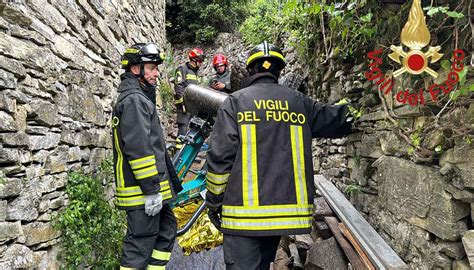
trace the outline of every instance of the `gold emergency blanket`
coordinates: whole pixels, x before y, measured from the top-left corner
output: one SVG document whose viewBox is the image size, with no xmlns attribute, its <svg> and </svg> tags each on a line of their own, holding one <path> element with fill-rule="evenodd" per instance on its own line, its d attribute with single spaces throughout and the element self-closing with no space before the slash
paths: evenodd
<svg viewBox="0 0 474 270">
<path fill-rule="evenodd" d="M 213 224 L 210 221 L 207 215 L 207 209 L 206 209 L 187 232 L 181 236 L 177 237 L 178 243 L 183 250 L 185 255 L 188 256 L 193 252 L 199 252 L 205 249 L 213 248 L 223 243 L 223 236 L 221 232 L 217 230 Z M 182 228 L 202 203 L 202 202 L 192 202 L 183 206 L 175 207 L 173 211 L 177 219 L 178 228 Z"/>
</svg>

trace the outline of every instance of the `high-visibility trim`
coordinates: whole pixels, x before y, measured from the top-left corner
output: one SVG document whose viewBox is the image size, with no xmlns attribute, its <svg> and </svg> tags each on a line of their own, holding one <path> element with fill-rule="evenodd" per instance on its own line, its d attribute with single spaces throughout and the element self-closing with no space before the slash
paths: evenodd
<svg viewBox="0 0 474 270">
<path fill-rule="evenodd" d="M 256 127 L 253 123 L 248 125 L 241 125 L 242 151 L 242 173 L 243 205 L 246 206 L 259 206 L 258 189 L 258 175 L 257 166 L 256 131 Z"/>
<path fill-rule="evenodd" d="M 186 79 L 189 80 L 194 80 L 199 81 L 198 77 L 196 75 L 192 74 L 186 74 Z"/>
<path fill-rule="evenodd" d="M 147 167 L 153 165 L 155 165 L 155 160 L 153 159 L 154 160 L 150 160 L 146 162 L 144 162 L 131 166 L 132 170 L 135 170 Z"/>
<path fill-rule="evenodd" d="M 121 266 L 120 267 L 119 269 L 122 270 L 137 270 L 137 268 L 133 268 Z"/>
<path fill-rule="evenodd" d="M 255 59 L 259 57 L 261 57 L 265 55 L 265 52 L 261 51 L 256 53 L 255 53 L 248 58 L 246 62 L 247 65 L 253 61 Z M 273 51 L 268 51 L 269 55 L 275 56 L 279 58 L 285 62 L 287 62 L 286 61 L 283 55 L 277 52 Z"/>
<path fill-rule="evenodd" d="M 179 104 L 184 102 L 184 100 L 182 96 L 180 99 L 175 100 L 175 104 Z"/>
<path fill-rule="evenodd" d="M 158 174 L 158 172 L 156 168 L 156 166 L 149 166 L 151 167 L 147 167 L 147 168 L 135 171 L 133 171 L 134 174 L 136 179 L 138 180 L 147 178 Z"/>
<path fill-rule="evenodd" d="M 310 215 L 303 217 L 297 217 L 263 218 L 230 218 L 223 216 L 222 221 L 222 227 L 227 229 L 248 230 L 267 230 L 290 229 L 302 229 L 311 228 L 312 219 L 314 218 Z"/>
<path fill-rule="evenodd" d="M 148 162 L 153 161 L 155 161 L 155 155 L 149 155 L 144 157 L 128 161 L 133 170 L 135 167 L 136 166 L 141 165 Z"/>
<path fill-rule="evenodd" d="M 137 53 L 141 50 L 133 48 L 129 48 L 127 49 L 126 49 L 125 53 Z"/>
<path fill-rule="evenodd" d="M 146 270 L 165 270 L 166 268 L 166 266 L 150 265 L 149 264 L 146 268 Z"/>
<path fill-rule="evenodd" d="M 291 132 L 291 137 L 292 155 L 294 175 L 295 186 L 297 202 L 298 205 L 304 204 L 308 203 L 308 198 L 306 186 L 305 165 L 304 154 L 303 135 L 303 131 L 302 126 L 292 125 L 290 126 Z"/>
<path fill-rule="evenodd" d="M 299 205 L 294 205 L 277 205 L 263 206 L 253 207 L 237 206 L 233 206 L 223 205 L 222 212 L 222 216 L 233 217 L 259 217 L 296 216 L 313 215 L 313 204 Z"/>
<path fill-rule="evenodd" d="M 223 184 L 217 185 L 209 181 L 207 181 L 206 186 L 207 190 L 212 193 L 216 195 L 219 195 L 225 192 L 227 184 Z"/>
<path fill-rule="evenodd" d="M 114 141 L 117 154 L 116 174 L 117 187 L 123 187 L 125 186 L 125 182 L 123 176 L 123 156 L 120 147 L 118 139 L 117 129 L 115 128 L 113 129 L 114 133 Z"/>
<path fill-rule="evenodd" d="M 159 183 L 160 184 L 160 188 L 162 189 L 166 189 L 169 188 L 170 184 L 169 186 L 169 180 L 165 180 Z"/>
<path fill-rule="evenodd" d="M 206 177 L 206 179 L 214 184 L 218 184 L 216 185 L 222 184 L 226 184 L 228 180 L 230 173 L 221 174 L 217 174 L 209 172 L 207 172 Z"/>
<path fill-rule="evenodd" d="M 161 251 L 154 249 L 153 250 L 152 255 L 151 257 L 157 260 L 168 261 L 169 261 L 171 256 L 171 252 Z"/>
<path fill-rule="evenodd" d="M 139 195 L 141 196 L 133 196 L 124 198 L 122 197 L 117 197 L 117 205 L 120 206 L 136 206 L 145 204 L 145 196 L 143 195 Z"/>
<path fill-rule="evenodd" d="M 162 199 L 164 200 L 172 198 L 172 194 L 171 189 L 166 189 L 168 190 L 160 191 L 160 192 L 162 195 Z"/>
<path fill-rule="evenodd" d="M 143 195 L 143 193 L 140 187 L 138 186 L 130 186 L 132 187 L 117 188 L 116 190 L 116 194 L 117 196 L 126 197 L 138 195 Z"/>
</svg>

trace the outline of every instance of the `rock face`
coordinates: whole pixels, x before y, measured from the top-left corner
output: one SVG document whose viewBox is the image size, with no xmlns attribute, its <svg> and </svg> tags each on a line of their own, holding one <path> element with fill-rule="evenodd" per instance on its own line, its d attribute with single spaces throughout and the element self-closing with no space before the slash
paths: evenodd
<svg viewBox="0 0 474 270">
<path fill-rule="evenodd" d="M 157 1 L 144 5 L 132 4 L 126 1 L 64 1 L 3 1 L 0 5 L 0 269 L 57 269 L 56 249 L 59 233 L 52 228 L 50 222 L 51 218 L 68 200 L 63 190 L 67 182 L 67 172 L 72 168 L 91 171 L 109 154 L 112 145 L 108 123 L 121 72 L 119 68 L 120 56 L 128 45 L 138 42 L 154 42 L 163 47 L 166 41 L 164 24 L 165 16 L 165 1 Z"/>
</svg>

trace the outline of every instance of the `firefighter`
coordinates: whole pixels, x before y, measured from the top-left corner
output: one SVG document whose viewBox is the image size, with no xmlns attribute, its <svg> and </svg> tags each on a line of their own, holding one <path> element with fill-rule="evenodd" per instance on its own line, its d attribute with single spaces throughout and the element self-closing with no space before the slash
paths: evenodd
<svg viewBox="0 0 474 270">
<path fill-rule="evenodd" d="M 313 196 L 315 189 L 313 184 L 312 137 L 337 138 L 350 134 L 352 117 L 348 113 L 347 105 L 337 106 L 318 103 L 301 93 L 278 84 L 278 76 L 287 63 L 279 48 L 264 41 L 251 50 L 246 63 L 250 76 L 244 80 L 243 89 L 233 93 L 224 101 L 217 114 L 217 119 L 210 138 L 210 149 L 207 154 L 208 172 L 206 178 L 207 189 L 206 202 L 208 206 L 210 219 L 224 234 L 224 257 L 227 270 L 240 269 L 244 270 L 267 269 L 274 259 L 281 235 L 310 234 L 313 209 Z"/>
<path fill-rule="evenodd" d="M 182 65 L 177 68 L 175 75 L 175 95 L 174 95 L 177 112 L 178 135 L 185 135 L 187 131 L 189 120 L 190 122 L 191 115 L 187 113 L 184 105 L 183 98 L 185 88 L 190 84 L 201 84 L 201 78 L 198 74 L 198 71 L 202 64 L 205 59 L 205 55 L 202 49 L 198 48 L 194 48 L 188 52 L 188 57 L 189 61 Z"/>
<path fill-rule="evenodd" d="M 163 55 L 154 43 L 138 43 L 127 49 L 123 55 L 121 61 L 122 68 L 126 70 L 121 76 L 121 82 L 118 89 L 119 95 L 113 108 L 112 121 L 114 162 L 117 204 L 118 208 L 126 211 L 127 217 L 127 231 L 123 241 L 123 250 L 119 269 L 165 269 L 165 265 L 169 260 L 176 236 L 177 226 L 176 220 L 170 207 L 169 202 L 181 188 L 171 161 L 166 151 L 164 137 L 156 107 L 156 86 L 159 73 L 158 66 L 163 60 Z"/>
<path fill-rule="evenodd" d="M 211 80 L 209 82 L 209 86 L 214 89 L 217 90 L 222 91 L 226 93 L 232 93 L 231 88 L 230 72 L 228 68 L 228 61 L 226 57 L 222 54 L 216 54 L 213 58 L 213 62 L 212 62 L 214 70 L 216 71 L 216 74 L 212 76 Z"/>
</svg>

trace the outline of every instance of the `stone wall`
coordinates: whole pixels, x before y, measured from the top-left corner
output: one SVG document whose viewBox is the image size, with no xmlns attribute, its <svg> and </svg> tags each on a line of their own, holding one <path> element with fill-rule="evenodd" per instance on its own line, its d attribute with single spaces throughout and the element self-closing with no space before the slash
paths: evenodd
<svg viewBox="0 0 474 270">
<path fill-rule="evenodd" d="M 0 219 L 0 269 L 26 268 L 53 269 L 58 267 L 55 258 L 59 233 L 51 228 L 50 220 L 60 207 L 68 203 L 64 190 L 67 183 L 67 172 L 74 170 L 92 171 L 107 156 L 111 155 L 111 140 L 108 122 L 111 111 L 111 102 L 116 96 L 116 88 L 119 82 L 119 69 L 120 55 L 128 45 L 137 42 L 155 42 L 160 45 L 165 46 L 164 1 L 154 1 L 150 4 L 132 5 L 128 1 L 78 0 L 59 1 L 55 0 L 34 0 L 30 1 L 3 1 L 0 5 Z"/>
<path fill-rule="evenodd" d="M 472 117 L 474 112 L 472 96 L 459 101 L 437 116 L 444 104 L 431 103 L 422 107 L 415 107 L 398 103 L 395 99 L 395 93 L 383 97 L 384 103 L 378 94 L 376 86 L 355 76 L 363 67 L 359 65 L 352 68 L 346 72 L 337 68 L 336 77 L 328 82 L 330 91 L 328 96 L 349 96 L 358 101 L 364 113 L 358 123 L 356 132 L 345 139 L 329 140 L 317 140 L 314 144 L 314 161 L 316 170 L 334 182 L 338 188 L 345 192 L 351 201 L 411 268 L 424 269 L 466 267 L 461 269 L 469 269 L 466 253 L 468 249 L 461 240 L 472 243 L 471 239 L 462 238 L 472 226 L 472 214 L 474 195 L 472 184 L 474 177 L 474 148 L 470 141 L 473 137 L 472 130 L 474 124 Z M 471 71 L 468 75 L 468 85 L 474 83 L 474 75 Z M 421 152 L 429 153 L 426 158 Z M 446 78 L 446 73 L 439 76 Z"/>
<path fill-rule="evenodd" d="M 397 90 L 388 95 L 378 94 L 378 89 L 372 82 L 365 80 L 363 74 L 367 69 L 367 63 L 347 67 L 337 63 L 331 63 L 321 70 L 320 77 L 308 78 L 310 87 L 307 92 L 314 93 L 314 97 L 333 103 L 343 97 L 349 97 L 359 105 L 363 114 L 356 127 L 355 133 L 344 139 L 331 140 L 327 139 L 314 141 L 314 158 L 315 170 L 334 182 L 338 188 L 346 193 L 348 198 L 410 267 L 415 269 L 469 269 L 469 262 L 465 254 L 472 248 L 466 245 L 472 245 L 472 233 L 466 234 L 472 227 L 472 213 L 474 198 L 474 190 L 472 184 L 474 177 L 473 119 L 474 113 L 473 96 L 465 97 L 441 111 L 447 99 L 440 103 L 428 102 L 426 106 L 411 106 L 402 104 L 396 101 Z M 469 66 L 470 70 L 467 76 L 467 86 L 474 83 L 473 66 Z M 439 69 L 441 73 L 438 81 L 446 80 L 447 74 Z M 426 100 L 430 99 L 429 94 L 425 93 Z M 401 81 L 396 81 L 396 85 L 400 85 Z"/>
</svg>

